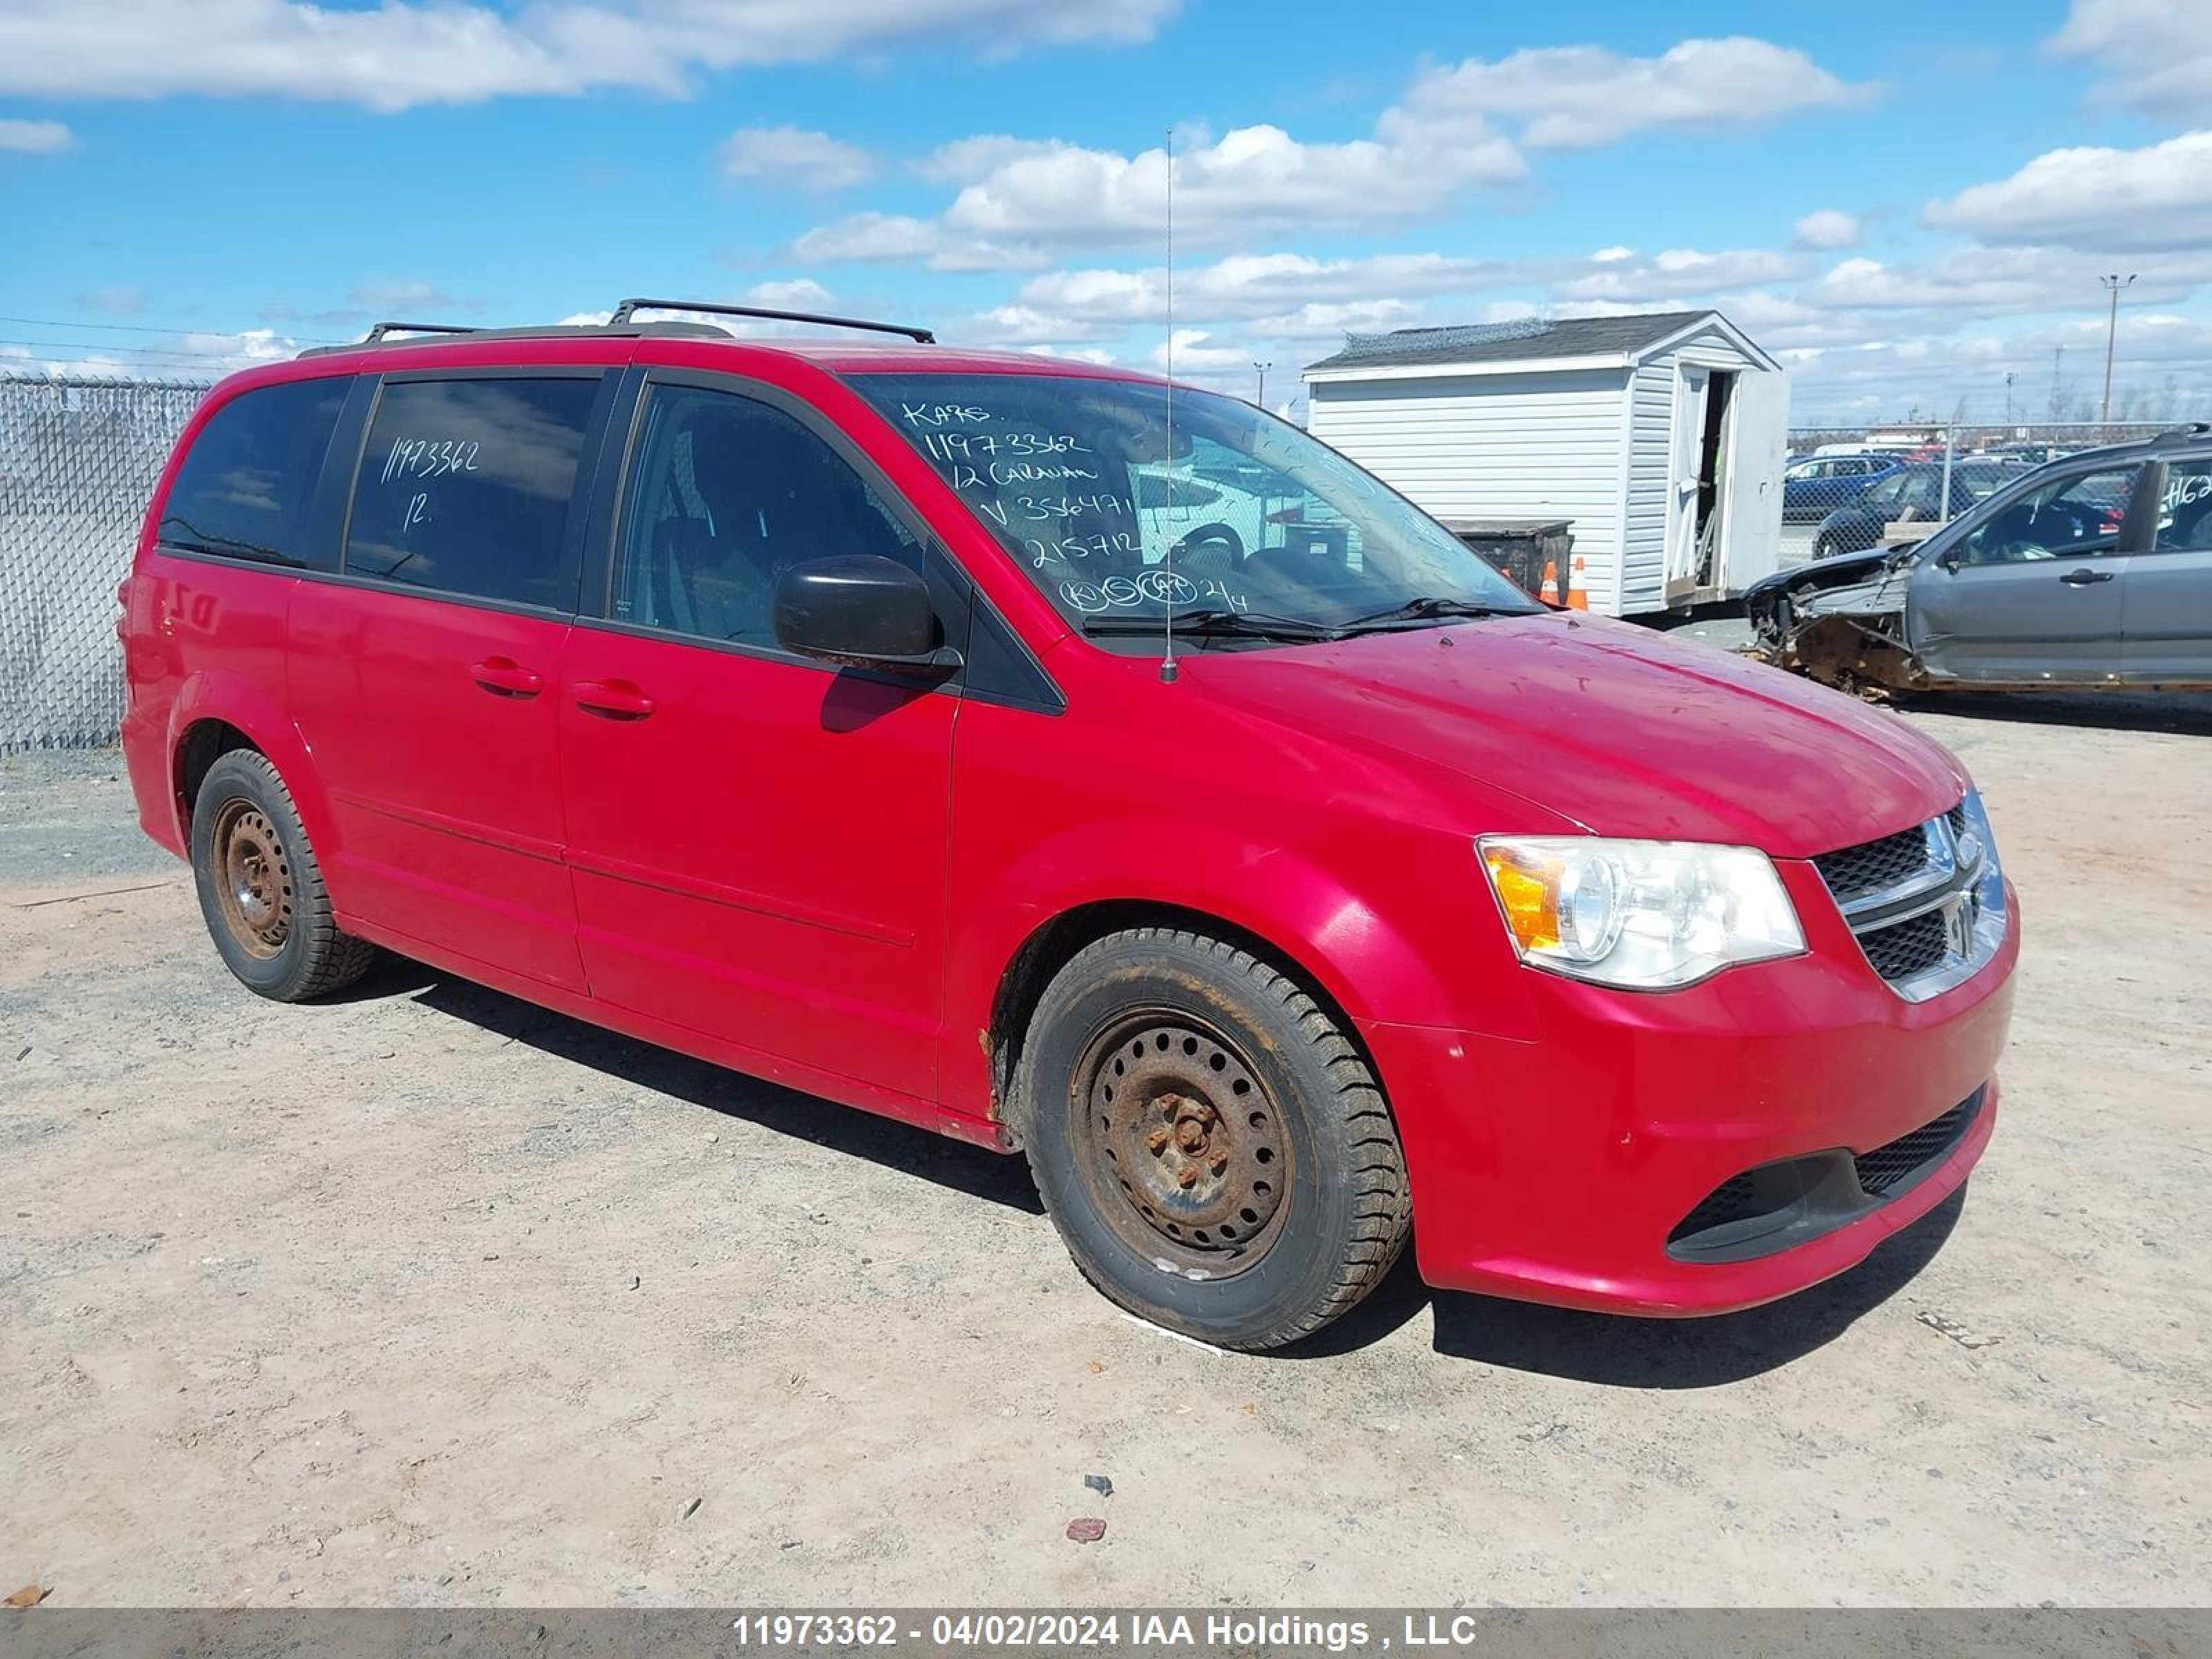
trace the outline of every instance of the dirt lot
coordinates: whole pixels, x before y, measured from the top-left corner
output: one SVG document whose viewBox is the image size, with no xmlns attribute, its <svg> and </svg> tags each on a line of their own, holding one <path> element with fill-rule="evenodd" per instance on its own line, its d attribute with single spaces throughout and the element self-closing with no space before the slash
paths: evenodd
<svg viewBox="0 0 2212 1659">
<path fill-rule="evenodd" d="M 1406 1271 L 1316 1352 L 1267 1359 L 1220 1355 L 1133 1324 L 1085 1289 L 1055 1243 L 1020 1164 L 712 1070 L 395 962 L 338 1004 L 291 1009 L 255 1000 L 219 969 L 181 869 L 137 838 L 112 756 L 0 758 L 0 1581 L 52 1585 L 54 1603 L 1206 1602 L 2202 1603 L 2212 1598 L 2212 704 L 2014 703 L 1908 716 L 1960 751 L 1983 782 L 2026 907 L 2028 945 L 1999 1135 L 1972 1189 L 1853 1274 L 1774 1309 L 1695 1324 L 1612 1321 L 1428 1293 Z M 1094 1545 L 1062 1535 L 1084 1514 L 1109 1522 Z"/>
</svg>

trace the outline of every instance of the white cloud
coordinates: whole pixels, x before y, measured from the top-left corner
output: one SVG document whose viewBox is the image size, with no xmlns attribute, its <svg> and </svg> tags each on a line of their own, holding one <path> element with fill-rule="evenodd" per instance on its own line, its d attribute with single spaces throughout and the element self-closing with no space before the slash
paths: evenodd
<svg viewBox="0 0 2212 1659">
<path fill-rule="evenodd" d="M 1432 213 L 1468 186 L 1519 178 L 1522 166 L 1511 145 L 1491 132 L 1462 127 L 1449 136 L 1404 127 L 1384 118 L 1388 138 L 1306 143 L 1273 125 L 1242 128 L 1178 153 L 1173 163 L 1179 231 L 1192 243 L 1219 243 L 1256 230 L 1313 225 L 1347 226 L 1408 220 Z M 962 188 L 943 216 L 949 231 L 996 241 L 1042 241 L 1058 246 L 1126 244 L 1164 234 L 1169 164 L 1165 149 L 1156 148 L 1129 155 L 1066 144 L 1011 154 Z"/>
<path fill-rule="evenodd" d="M 781 281 L 767 281 L 757 283 L 747 289 L 744 296 L 744 303 L 771 308 L 821 311 L 836 304 L 836 296 L 823 284 L 808 277 Z"/>
<path fill-rule="evenodd" d="M 2030 246 L 1952 250 L 1923 261 L 1887 264 L 1863 256 L 1844 259 L 1796 291 L 1801 299 L 1826 309 L 1943 313 L 1957 319 L 2093 310 L 2104 304 L 2098 278 L 2108 270 L 2108 262 L 2065 248 Z M 2141 277 L 2131 298 L 2137 303 L 2179 301 L 2211 276 L 2195 253 L 2153 254 L 2131 262 Z"/>
<path fill-rule="evenodd" d="M 928 175 L 944 179 L 962 167 L 976 169 L 939 219 L 864 213 L 811 230 L 793 244 L 796 255 L 810 260 L 921 261 L 943 270 L 1034 267 L 1048 262 L 1054 249 L 1155 244 L 1165 235 L 1168 157 L 1164 147 L 1127 155 L 1061 143 L 1026 143 L 990 136 L 945 146 L 922 164 Z M 1464 123 L 1452 129 L 1411 130 L 1386 112 L 1375 139 L 1307 143 L 1270 125 L 1243 128 L 1180 151 L 1174 159 L 1177 238 L 1186 246 L 1219 246 L 1255 233 L 1312 226 L 1347 227 L 1404 222 L 1434 214 L 1469 187 L 1520 177 L 1519 154 L 1495 134 Z"/>
<path fill-rule="evenodd" d="M 1146 40 L 1178 0 L 543 0 L 512 11 L 487 4 L 387 0 L 368 9 L 305 3 L 305 0 L 15 0 L 0 13 L 0 92 L 40 96 L 271 95 L 351 102 L 383 111 L 513 95 L 573 94 L 596 88 L 627 88 L 679 95 L 696 72 L 836 58 L 914 43 L 955 41 L 995 57 L 1031 46 Z"/>
<path fill-rule="evenodd" d="M 1416 122 L 1468 116 L 1519 118 L 1521 143 L 1530 149 L 1577 149 L 1602 145 L 1647 129 L 1670 126 L 1712 127 L 1754 124 L 1799 109 L 1849 105 L 1871 95 L 1873 88 L 1845 83 L 1798 50 L 1749 37 L 1685 40 L 1656 58 L 1631 58 L 1595 46 L 1527 49 L 1498 60 L 1469 59 L 1455 67 L 1434 70 L 1418 78 L 1401 107 Z"/>
<path fill-rule="evenodd" d="M 1826 251 L 1842 250 L 1856 245 L 1861 237 L 1861 225 L 1856 216 L 1835 210 L 1820 210 L 1800 217 L 1794 226 L 1793 242 L 1800 249 Z"/>
<path fill-rule="evenodd" d="M 820 131 L 787 126 L 746 129 L 734 133 L 721 147 L 719 161 L 724 175 L 734 179 L 755 179 L 799 191 L 825 194 L 854 187 L 876 176 L 876 161 L 866 149 Z"/>
<path fill-rule="evenodd" d="M 1708 252 L 1692 249 L 1668 249 L 1646 258 L 1626 250 L 1607 249 L 1593 258 L 1595 269 L 1583 275 L 1565 276 L 1556 283 L 1554 292 L 1571 301 L 1603 301 L 1632 308 L 1680 301 L 1709 301 L 1721 289 L 1790 279 L 1808 273 L 1808 267 L 1802 257 L 1765 250 L 1740 250 Z"/>
<path fill-rule="evenodd" d="M 1972 186 L 1947 202 L 1929 203 L 1923 216 L 1930 226 L 1964 231 L 1987 243 L 2047 243 L 2105 252 L 2201 248 L 2212 240 L 2212 131 L 2191 132 L 2136 150 L 2086 146 L 2052 150 L 2036 157 L 2008 179 Z"/>
<path fill-rule="evenodd" d="M 1849 103 L 1863 95 L 1795 50 L 1743 38 L 1686 41 L 1657 58 L 1632 58 L 1595 47 L 1546 49 L 1425 70 L 1376 120 L 1370 136 L 1344 140 L 1305 139 L 1272 124 L 1192 136 L 1173 157 L 1177 238 L 1191 246 L 1232 246 L 1251 236 L 1293 229 L 1373 228 L 1414 222 L 1448 212 L 1473 190 L 1515 185 L 1527 175 L 1520 147 L 1497 123 L 1516 122 L 1530 147 L 1585 148 L 1654 127 L 1741 125 L 1800 108 Z M 952 200 L 935 219 L 866 214 L 817 228 L 795 246 L 802 258 L 924 261 L 943 270 L 1039 265 L 1068 248 L 1143 246 L 1164 235 L 1170 160 L 1165 146 L 1130 152 L 986 133 L 942 146 L 916 164 L 922 176 L 957 188 Z"/>
<path fill-rule="evenodd" d="M 961 341 L 985 346 L 1033 349 L 1116 340 L 1124 331 L 1121 325 L 1090 319 L 1079 319 L 1017 303 L 992 308 L 974 319 L 956 335 Z"/>
<path fill-rule="evenodd" d="M 1792 421 L 1807 424 L 1858 418 L 1899 418 L 1916 410 L 1922 420 L 1948 419 L 1954 412 L 1971 423 L 2030 422 L 2052 419 L 2095 420 L 2098 416 L 2106 323 L 2100 316 L 2032 325 L 2008 332 L 1862 334 L 1847 343 L 1779 351 L 1792 374 Z M 2167 422 L 2212 414 L 2212 328 L 2195 319 L 2169 315 L 2123 315 L 2115 361 L 2112 419 Z"/>
<path fill-rule="evenodd" d="M 1254 357 L 1247 346 L 1217 344 L 1213 335 L 1198 329 L 1176 329 L 1170 342 L 1164 340 L 1152 354 L 1152 364 L 1163 372 L 1171 372 L 1177 377 L 1217 377 L 1238 374 L 1251 376 Z"/>
<path fill-rule="evenodd" d="M 1002 134 L 975 135 L 943 144 L 915 164 L 915 170 L 924 177 L 945 183 L 958 184 L 988 173 L 1023 157 L 1052 152 L 1057 146 L 1050 141 L 1019 138 Z"/>
<path fill-rule="evenodd" d="M 1432 254 L 1373 256 L 1357 259 L 1322 260 L 1299 253 L 1237 254 L 1177 271 L 1176 300 L 1179 316 L 1202 322 L 1245 320 L 1324 305 L 1402 304 L 1410 299 L 1445 293 L 1468 293 L 1508 275 L 1510 267 Z M 1126 324 L 1161 320 L 1166 310 L 1165 272 L 1158 267 L 1134 270 L 1097 269 L 1058 271 L 1030 279 L 1020 290 L 1019 300 L 1028 305 L 1063 313 Z"/>
<path fill-rule="evenodd" d="M 58 121 L 0 118 L 0 153 L 37 154 L 55 154 L 71 148 L 76 141 L 68 126 Z"/>
<path fill-rule="evenodd" d="M 1006 246 L 981 239 L 950 234 L 937 222 L 869 210 L 807 231 L 796 240 L 790 251 L 795 258 L 811 264 L 854 262 L 916 264 L 943 271 L 971 271 L 1032 268 L 1048 262 L 1043 250 L 1031 246 Z"/>
<path fill-rule="evenodd" d="M 2066 23 L 2048 44 L 2058 56 L 2099 59 L 2118 74 L 2118 80 L 2100 88 L 2100 97 L 2145 112 L 2202 120 L 2212 115 L 2212 9 L 2199 0 L 2075 0 Z"/>
</svg>

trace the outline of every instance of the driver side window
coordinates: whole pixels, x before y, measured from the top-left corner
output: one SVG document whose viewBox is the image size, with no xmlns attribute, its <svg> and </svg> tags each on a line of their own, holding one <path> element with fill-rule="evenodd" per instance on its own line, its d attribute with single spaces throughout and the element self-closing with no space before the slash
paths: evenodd
<svg viewBox="0 0 2212 1659">
<path fill-rule="evenodd" d="M 2133 465 L 2058 479 L 2014 499 L 1960 541 L 1958 550 L 1961 562 L 1972 566 L 2100 556 L 2116 550 L 2141 467 Z"/>
<path fill-rule="evenodd" d="M 774 586 L 792 565 L 826 557 L 872 554 L 921 569 L 921 548 L 852 467 L 815 433 L 782 410 L 750 398 L 696 386 L 651 386 L 627 491 L 613 581 L 612 615 L 616 619 L 709 640 L 772 646 Z"/>
</svg>

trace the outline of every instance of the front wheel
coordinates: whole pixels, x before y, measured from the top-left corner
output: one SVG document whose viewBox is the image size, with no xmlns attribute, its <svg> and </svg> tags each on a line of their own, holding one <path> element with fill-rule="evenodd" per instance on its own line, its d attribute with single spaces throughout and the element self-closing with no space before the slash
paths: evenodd
<svg viewBox="0 0 2212 1659">
<path fill-rule="evenodd" d="M 1410 1200 L 1401 1143 L 1376 1080 L 1347 1034 L 1298 982 L 1237 945 L 1187 931 L 1143 927 L 1114 934 L 1080 951 L 1054 978 L 1038 1005 L 1021 1058 L 1016 1096 L 1026 1152 L 1047 1207 L 1079 1268 L 1110 1299 L 1155 1322 L 1221 1346 L 1249 1350 L 1277 1348 L 1316 1331 L 1362 1300 L 1396 1261 L 1410 1230 Z"/>
</svg>

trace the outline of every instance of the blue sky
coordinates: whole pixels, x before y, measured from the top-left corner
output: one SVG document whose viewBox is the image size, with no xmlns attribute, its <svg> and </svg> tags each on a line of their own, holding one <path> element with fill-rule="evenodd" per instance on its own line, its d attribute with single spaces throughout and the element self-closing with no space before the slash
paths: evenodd
<svg viewBox="0 0 2212 1659">
<path fill-rule="evenodd" d="M 2057 372 L 2072 414 L 2094 415 L 2104 344 L 2104 271 L 2138 273 L 2122 313 L 2115 413 L 2212 415 L 2212 315 L 2200 297 L 2212 234 L 2212 4 L 2133 0 L 1964 4 L 1234 4 L 1218 0 L 570 0 L 307 6 L 293 0 L 0 0 L 0 361 L 193 374 L 349 335 L 384 314 L 496 324 L 592 314 L 638 291 L 786 303 L 931 322 L 946 339 L 1164 363 L 1163 146 L 1172 129 L 1177 198 L 1176 373 L 1249 392 L 1255 360 L 1273 362 L 1269 403 L 1296 396 L 1296 371 L 1358 331 L 1515 316 L 1718 307 L 1792 367 L 1798 418 L 2003 413 L 2046 414 Z"/>
</svg>

